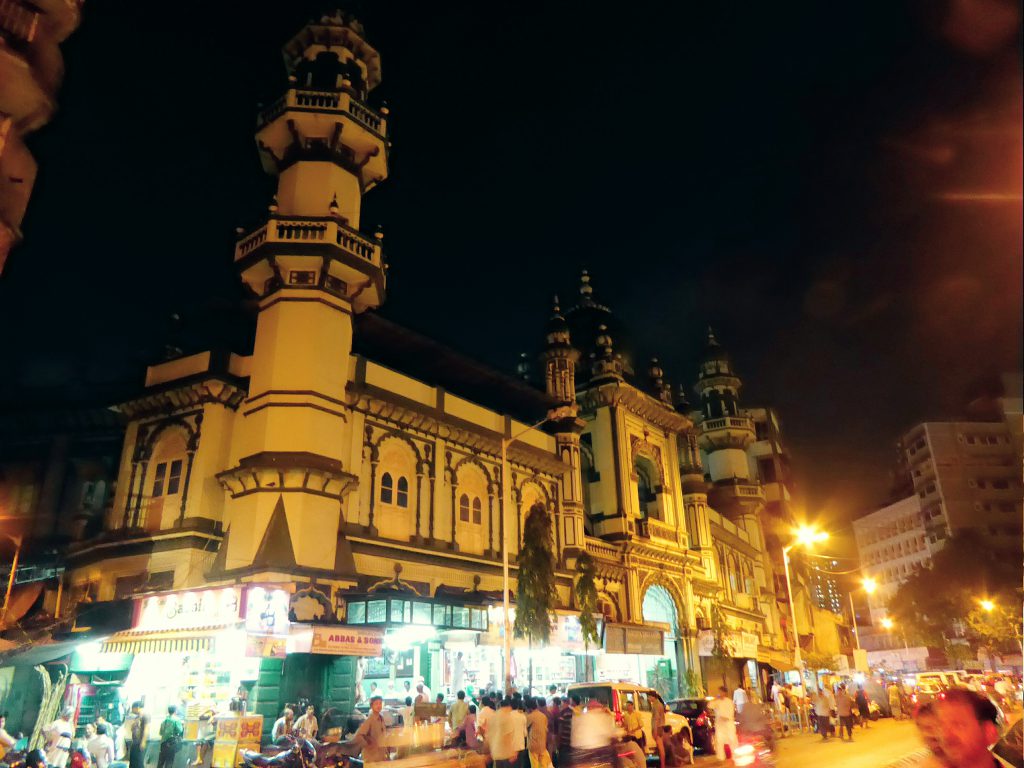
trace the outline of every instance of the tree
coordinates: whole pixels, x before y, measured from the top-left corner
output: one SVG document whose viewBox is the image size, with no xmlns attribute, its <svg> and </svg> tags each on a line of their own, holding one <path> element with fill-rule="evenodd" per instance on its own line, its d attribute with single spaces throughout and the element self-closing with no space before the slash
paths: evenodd
<svg viewBox="0 0 1024 768">
<path fill-rule="evenodd" d="M 967 614 L 966 623 L 970 632 L 984 649 L 994 672 L 995 668 L 994 656 L 998 652 L 1019 651 L 1022 637 L 1022 618 L 1020 613 L 1012 611 L 1005 607 L 1005 601 L 997 602 L 993 600 L 990 610 L 986 610 L 979 604 Z M 1016 604 L 1020 605 L 1019 598 Z"/>
<path fill-rule="evenodd" d="M 970 645 L 965 642 L 958 642 L 946 640 L 944 642 L 943 649 L 949 664 L 952 668 L 957 669 L 963 668 L 968 660 L 974 658 L 974 654 L 971 649 Z"/>
<path fill-rule="evenodd" d="M 555 559 L 552 546 L 552 525 L 550 516 L 541 502 L 532 506 L 527 514 L 523 531 L 523 539 L 518 559 L 516 611 L 513 633 L 516 638 L 528 637 L 531 649 L 535 641 L 546 643 L 550 640 L 551 615 L 557 600 L 555 585 Z M 531 654 L 529 684 L 532 690 L 532 658 Z"/>
<path fill-rule="evenodd" d="M 575 599 L 580 612 L 579 619 L 582 637 L 587 651 L 591 643 L 597 643 L 599 639 L 598 629 L 594 616 L 598 611 L 598 594 L 595 579 L 596 575 L 596 568 L 592 557 L 587 552 L 583 552 L 577 559 L 576 564 Z"/>
<path fill-rule="evenodd" d="M 961 530 L 933 557 L 931 565 L 908 578 L 889 602 L 888 610 L 909 640 L 943 648 L 945 638 L 955 634 L 954 627 L 963 624 L 981 597 L 999 596 L 1005 605 L 1020 604 L 1022 569 L 1019 554 L 1008 557 L 1006 552 L 994 550 L 988 541 L 972 530 Z"/>
<path fill-rule="evenodd" d="M 818 674 L 819 670 L 832 670 L 834 662 L 834 656 L 822 653 L 812 651 L 802 652 L 802 658 L 808 670 L 814 674 L 815 686 L 820 689 L 820 684 Z"/>
<path fill-rule="evenodd" d="M 710 614 L 711 620 L 711 630 L 714 641 L 708 663 L 709 673 L 720 674 L 722 678 L 722 685 L 728 688 L 727 676 L 728 670 L 733 666 L 733 649 L 724 617 L 718 604 L 714 603 L 711 608 Z"/>
</svg>

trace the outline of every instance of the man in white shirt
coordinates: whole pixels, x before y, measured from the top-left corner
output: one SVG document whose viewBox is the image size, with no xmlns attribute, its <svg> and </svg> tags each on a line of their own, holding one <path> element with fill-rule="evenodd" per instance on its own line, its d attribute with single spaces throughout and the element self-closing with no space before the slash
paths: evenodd
<svg viewBox="0 0 1024 768">
<path fill-rule="evenodd" d="M 108 725 L 101 723 L 96 726 L 96 735 L 91 738 L 87 743 L 86 748 L 96 768 L 108 768 L 115 758 L 115 752 L 113 740 L 107 733 Z"/>
<path fill-rule="evenodd" d="M 708 703 L 707 707 L 714 715 L 715 741 L 716 756 L 719 761 L 726 760 L 725 747 L 727 743 L 730 747 L 730 756 L 738 746 L 738 738 L 736 726 L 736 708 L 733 700 L 729 698 L 728 689 L 723 686 L 719 688 L 718 696 Z"/>
<path fill-rule="evenodd" d="M 481 740 L 486 742 L 487 737 L 488 725 L 495 712 L 492 700 L 488 695 L 481 699 L 481 706 L 478 712 L 476 720 L 476 726 L 477 732 Z"/>
<path fill-rule="evenodd" d="M 748 700 L 748 695 L 745 688 L 742 683 L 736 687 L 736 689 L 733 694 L 733 701 L 736 713 L 738 715 L 742 714 L 744 706 L 745 706 Z"/>
<path fill-rule="evenodd" d="M 59 717 L 48 726 L 43 729 L 47 739 L 46 756 L 48 765 L 57 768 L 64 768 L 68 761 L 74 730 L 71 720 L 73 716 L 73 709 L 65 708 Z"/>
</svg>

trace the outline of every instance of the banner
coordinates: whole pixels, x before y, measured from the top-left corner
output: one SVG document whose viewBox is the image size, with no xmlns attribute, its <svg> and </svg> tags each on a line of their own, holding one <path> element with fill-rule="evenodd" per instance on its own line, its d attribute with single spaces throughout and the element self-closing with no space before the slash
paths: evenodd
<svg viewBox="0 0 1024 768">
<path fill-rule="evenodd" d="M 382 655 L 384 634 L 382 630 L 342 625 L 334 626 L 313 625 L 311 652 L 315 654 L 372 657 Z"/>
</svg>

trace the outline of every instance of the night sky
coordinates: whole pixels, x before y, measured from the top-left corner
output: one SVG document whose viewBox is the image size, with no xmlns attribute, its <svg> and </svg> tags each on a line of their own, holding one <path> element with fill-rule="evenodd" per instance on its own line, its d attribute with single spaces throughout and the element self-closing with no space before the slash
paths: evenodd
<svg viewBox="0 0 1024 768">
<path fill-rule="evenodd" d="M 807 510 L 833 524 L 885 498 L 895 439 L 916 421 L 959 414 L 968 384 L 985 373 L 1020 369 L 1022 343 L 1020 8 L 1000 0 L 908 3 L 888 0 L 875 3 L 497 3 L 352 3 L 382 57 L 384 82 L 370 99 L 391 106 L 392 177 L 365 199 L 363 229 L 384 226 L 391 270 L 384 315 L 505 370 L 539 345 L 553 292 L 573 304 L 581 267 L 591 270 L 596 299 L 616 312 L 644 356 L 659 355 L 670 381 L 693 383 L 707 325 L 712 324 L 745 381 L 744 404 L 771 404 L 780 410 Z M 251 226 L 264 214 L 274 183 L 261 172 L 252 135 L 257 105 L 278 96 L 285 82 L 279 46 L 324 4 L 148 3 L 87 0 L 82 26 L 65 45 L 67 72 L 58 118 L 30 140 L 41 169 L 24 228 L 27 237 L 0 277 L 0 319 L 10 367 L 0 390 L 5 400 L 96 399 L 141 383 L 142 365 L 160 358 L 162 346 L 245 345 L 242 292 L 231 264 L 235 226 Z"/>
</svg>

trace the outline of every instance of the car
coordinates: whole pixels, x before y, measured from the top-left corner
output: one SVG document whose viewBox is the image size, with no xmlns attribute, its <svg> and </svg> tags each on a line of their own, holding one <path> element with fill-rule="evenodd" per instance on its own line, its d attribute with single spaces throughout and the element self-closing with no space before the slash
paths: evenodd
<svg viewBox="0 0 1024 768">
<path fill-rule="evenodd" d="M 917 685 L 915 690 L 911 695 L 911 700 L 914 705 L 918 705 L 944 699 L 945 697 L 945 688 L 934 682 L 922 682 Z"/>
<path fill-rule="evenodd" d="M 686 718 L 690 726 L 694 744 L 695 752 L 710 754 L 714 752 L 714 715 L 707 705 L 713 699 L 705 697 L 699 698 L 673 699 L 667 702 L 669 709 L 673 712 Z"/>
<path fill-rule="evenodd" d="M 617 725 L 621 725 L 623 708 L 627 701 L 632 701 L 640 717 L 644 735 L 644 749 L 649 754 L 655 754 L 656 747 L 651 728 L 652 716 L 651 700 L 656 699 L 660 701 L 665 710 L 665 723 L 674 734 L 684 730 L 688 732 L 691 744 L 693 741 L 693 733 L 687 718 L 672 711 L 658 692 L 651 688 L 636 683 L 624 682 L 613 682 L 576 683 L 569 686 L 567 692 L 569 696 L 579 696 L 584 707 L 588 700 L 597 700 L 604 704 L 613 714 Z"/>
</svg>

